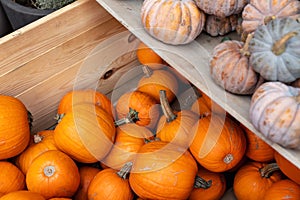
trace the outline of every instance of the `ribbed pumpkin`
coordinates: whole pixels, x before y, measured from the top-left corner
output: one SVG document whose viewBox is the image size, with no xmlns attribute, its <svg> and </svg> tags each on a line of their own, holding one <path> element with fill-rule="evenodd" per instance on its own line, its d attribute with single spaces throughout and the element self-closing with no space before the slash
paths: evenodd
<svg viewBox="0 0 300 200">
<path fill-rule="evenodd" d="M 146 66 L 143 66 L 142 68 L 144 72 L 144 76 L 140 79 L 137 86 L 137 90 L 145 93 L 153 97 L 156 101 L 158 103 L 160 102 L 160 98 L 159 91 L 161 90 L 165 90 L 167 96 L 168 102 L 172 102 L 177 94 L 178 90 L 178 85 L 177 80 L 174 75 L 166 70 L 162 69 L 158 70 L 152 70 Z"/>
<path fill-rule="evenodd" d="M 274 152 L 275 152 L 273 148 L 259 137 L 249 129 L 247 127 L 243 126 L 243 130 L 244 129 L 247 141 L 247 145 L 246 156 L 251 159 L 258 162 L 268 162 L 273 160 L 274 158 Z"/>
<path fill-rule="evenodd" d="M 46 130 L 38 132 L 34 136 L 33 141 L 28 148 L 19 155 L 16 159 L 16 164 L 24 174 L 26 174 L 29 167 L 35 158 L 37 157 L 46 151 L 51 150 L 57 150 L 54 139 L 54 131 L 52 130 Z"/>
<path fill-rule="evenodd" d="M 122 120 L 115 123 L 118 125 L 125 123 L 136 123 L 137 125 L 144 126 L 151 129 L 155 128 L 160 114 L 159 105 L 154 98 L 147 94 L 146 93 L 135 90 L 135 91 L 124 93 L 118 100 L 116 106 L 116 110 L 118 118 L 118 119 Z"/>
<path fill-rule="evenodd" d="M 236 122 L 227 117 L 216 115 L 212 117 L 204 117 L 198 120 L 193 127 L 191 131 L 195 131 L 195 136 L 190 146 L 190 150 L 193 155 L 198 162 L 204 167 L 209 170 L 215 172 L 222 172 L 227 171 L 233 168 L 240 162 L 243 157 L 245 153 L 246 147 L 246 140 L 242 129 Z"/>
<path fill-rule="evenodd" d="M 57 150 L 50 150 L 45 152 L 39 156 L 33 161 L 28 170 L 26 176 L 26 182 L 28 190 L 34 192 L 40 193 L 42 195 L 47 199 L 55 197 L 69 197 L 73 196 L 78 188 L 80 181 L 80 176 L 78 168 L 73 160 L 69 156 L 62 152 Z"/>
<path fill-rule="evenodd" d="M 2 160 L 13 157 L 19 154 L 26 148 L 29 143 L 30 137 L 30 128 L 28 118 L 28 113 L 25 106 L 19 99 L 9 96 L 4 95 L 0 95 L 0 128 L 1 126 L 0 135 L 0 160 Z"/>
<path fill-rule="evenodd" d="M 50 200 L 73 200 L 70 198 L 50 198 L 52 199 L 47 199 Z"/>
<path fill-rule="evenodd" d="M 193 188 L 195 178 L 198 170 L 196 162 L 190 153 L 185 149 L 171 143 L 160 141 L 154 141 L 144 145 L 140 150 L 133 164 L 133 167 L 129 176 L 129 181 L 132 189 L 141 199 L 150 199 L 163 200 L 167 199 L 178 200 L 182 200 L 187 199 Z"/>
<path fill-rule="evenodd" d="M 149 138 L 153 135 L 151 131 L 145 127 L 141 126 L 139 126 L 133 123 L 134 124 L 126 124 L 119 127 L 117 129 L 116 137 L 114 145 L 111 150 L 106 157 L 102 160 L 100 161 L 111 168 L 119 170 L 128 162 L 133 161 L 136 154 L 139 150 L 145 143 L 145 138 Z"/>
<path fill-rule="evenodd" d="M 7 194 L 1 197 L 0 200 L 46 200 L 41 194 L 34 192 L 23 190 L 18 190 L 20 191 L 15 191 Z"/>
<path fill-rule="evenodd" d="M 249 63 L 249 56 L 248 45 L 251 38 L 250 34 L 245 43 L 236 40 L 226 41 L 219 44 L 214 48 L 210 62 L 210 73 L 212 78 L 215 82 L 217 84 L 226 90 L 232 93 L 245 95 L 252 94 L 258 86 L 262 83 L 262 79 L 260 78 L 259 74 L 254 71 L 253 67 Z"/>
<path fill-rule="evenodd" d="M 138 61 L 143 65 L 150 67 L 152 69 L 160 69 L 164 67 L 163 62 L 164 62 L 162 58 L 152 49 L 144 43 L 140 41 L 140 42 L 137 48 L 136 53 Z"/>
<path fill-rule="evenodd" d="M 258 73 L 265 79 L 271 81 L 278 81 L 288 83 L 294 81 L 298 78 L 300 78 L 300 68 L 299 64 L 300 60 L 300 53 L 299 49 L 300 41 L 300 24 L 295 20 L 288 18 L 283 18 L 281 19 L 275 19 L 270 22 L 265 26 L 259 26 L 254 33 L 254 35 L 249 44 L 249 51 L 251 55 L 249 59 L 254 71 Z"/>
<path fill-rule="evenodd" d="M 258 26 L 266 24 L 271 20 L 277 18 L 283 18 L 290 17 L 295 18 L 299 17 L 300 11 L 300 2 L 297 0 L 282 0 L 278 1 L 270 0 L 250 0 L 249 4 L 246 5 L 242 13 L 242 17 L 243 19 L 242 24 L 242 28 L 244 32 L 248 33 L 252 32 L 256 30 Z"/>
<path fill-rule="evenodd" d="M 223 173 L 219 173 L 211 172 L 207 170 L 204 168 L 200 168 L 198 171 L 197 176 L 195 182 L 194 188 L 191 193 L 189 197 L 189 200 L 198 200 L 200 199 L 205 200 L 222 199 L 220 198 L 224 195 L 226 188 L 226 183 L 225 176 Z"/>
<path fill-rule="evenodd" d="M 79 168 L 80 180 L 79 188 L 78 188 L 76 193 L 73 198 L 75 199 L 73 200 L 88 200 L 88 188 L 90 184 L 90 183 L 94 178 L 99 171 L 100 173 L 100 169 L 98 168 L 93 167 L 89 166 L 83 166 Z"/>
<path fill-rule="evenodd" d="M 157 39 L 165 43 L 175 45 L 186 44 L 191 42 L 201 33 L 204 26 L 205 20 L 205 16 L 204 12 L 198 9 L 198 8 L 193 0 L 183 0 L 185 1 L 177 0 L 144 0 L 141 10 L 141 21 L 145 30 L 152 36 Z"/>
<path fill-rule="evenodd" d="M 221 36 L 231 32 L 235 30 L 238 25 L 238 20 L 239 16 L 237 15 L 231 15 L 227 17 L 223 17 L 221 18 L 214 15 L 207 15 L 204 29 L 206 33 L 207 33 L 212 36 L 217 36 L 221 35 Z"/>
<path fill-rule="evenodd" d="M 7 161 L 0 161 L 0 193 L 6 194 L 11 192 L 20 190 L 25 189 L 25 176 L 16 166 L 11 163 Z"/>
<path fill-rule="evenodd" d="M 116 170 L 110 168 L 104 169 L 98 173 L 97 174 L 91 182 L 89 187 L 88 190 L 88 199 L 97 200 L 103 200 L 107 199 L 116 200 L 131 200 L 134 198 L 134 194 L 130 187 L 129 182 L 127 178 L 127 176 L 130 171 L 132 166 L 132 162 L 128 162 L 130 163 L 125 164 L 120 171 L 116 171 Z"/>
<path fill-rule="evenodd" d="M 221 18 L 229 16 L 234 14 L 238 14 L 241 13 L 245 5 L 247 4 L 248 0 L 195 0 L 197 6 L 207 14 L 212 15 L 214 15 Z"/>
<path fill-rule="evenodd" d="M 300 198 L 300 185 L 299 185 L 292 181 L 288 179 L 284 179 L 286 180 L 281 180 L 275 183 L 267 190 L 265 195 L 263 199 L 266 200 L 281 200 L 285 199 L 296 200 Z"/>
<path fill-rule="evenodd" d="M 296 166 L 290 161 L 277 152 L 274 153 L 275 160 L 278 165 L 280 169 L 287 177 L 295 182 L 300 185 L 300 169 Z"/>
<path fill-rule="evenodd" d="M 80 162 L 87 163 L 92 163 L 102 159 L 106 156 L 113 144 L 115 135 L 115 127 L 113 118 L 110 114 L 109 116 L 106 111 L 100 107 L 93 104 L 84 103 L 73 106 L 73 111 L 65 114 L 60 123 L 59 122 L 54 131 L 54 138 L 57 148 L 70 156 L 74 159 Z"/>
<path fill-rule="evenodd" d="M 242 166 L 237 172 L 234 178 L 233 188 L 235 195 L 238 199 L 242 199 L 253 200 L 264 199 L 264 196 L 267 191 L 272 185 L 274 183 L 282 179 L 282 175 L 277 165 L 273 163 L 269 164 L 262 163 L 258 162 L 251 162 Z"/>
<path fill-rule="evenodd" d="M 266 82 L 257 89 L 253 95 L 251 100 L 250 107 L 250 119 L 255 128 L 263 134 L 267 138 L 274 142 L 279 144 L 287 148 L 291 148 L 300 149 L 300 131 L 299 133 L 300 125 L 300 110 L 299 106 L 300 98 L 300 88 L 291 87 L 284 84 L 280 82 Z"/>
</svg>

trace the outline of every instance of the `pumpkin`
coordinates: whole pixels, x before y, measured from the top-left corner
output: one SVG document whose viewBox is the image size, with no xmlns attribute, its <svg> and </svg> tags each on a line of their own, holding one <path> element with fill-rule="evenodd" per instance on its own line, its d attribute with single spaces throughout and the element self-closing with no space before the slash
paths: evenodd
<svg viewBox="0 0 300 200">
<path fill-rule="evenodd" d="M 88 189 L 88 199 L 99 200 L 109 199 L 118 200 L 131 200 L 134 198 L 134 194 L 130 187 L 129 182 L 128 178 L 127 180 L 127 175 L 130 171 L 132 166 L 132 162 L 128 162 L 130 163 L 125 164 L 120 171 L 117 171 L 113 169 L 109 168 L 103 170 L 97 173 L 93 180 L 92 180 Z"/>
<path fill-rule="evenodd" d="M 245 95 L 252 94 L 258 86 L 262 83 L 262 79 L 260 78 L 259 74 L 254 71 L 253 67 L 249 63 L 249 56 L 248 45 L 251 38 L 250 34 L 245 43 L 235 40 L 229 40 L 221 43 L 216 46 L 213 51 L 212 56 L 210 60 L 210 72 L 211 76 L 215 83 L 231 93 Z"/>
<path fill-rule="evenodd" d="M 106 111 L 100 107 L 93 104 L 84 103 L 82 104 L 78 104 L 73 107 L 73 111 L 66 113 L 59 124 L 55 127 L 54 132 L 54 138 L 56 145 L 58 149 L 64 152 L 77 161 L 85 163 L 93 163 L 104 158 L 110 150 L 113 144 L 115 135 L 115 127 L 113 118 L 110 114 L 109 116 Z"/>
<path fill-rule="evenodd" d="M 45 152 L 39 156 L 33 161 L 28 170 L 26 176 L 26 182 L 28 190 L 34 192 L 40 193 L 42 195 L 47 199 L 55 197 L 69 197 L 73 196 L 78 188 L 80 181 L 80 176 L 78 168 L 73 160 L 69 156 L 62 152 L 57 150 L 50 150 Z"/>
<path fill-rule="evenodd" d="M 247 141 L 247 145 L 246 156 L 251 159 L 258 162 L 268 162 L 273 160 L 274 158 L 274 152 L 275 152 L 273 148 L 249 129 L 247 127 L 243 126 L 244 132 L 245 130 L 245 134 Z"/>
<path fill-rule="evenodd" d="M 0 200 L 46 200 L 41 194 L 34 192 L 24 190 L 21 190 L 17 191 L 11 192 L 1 197 Z"/>
<path fill-rule="evenodd" d="M 26 174 L 29 167 L 35 158 L 42 154 L 44 152 L 50 150 L 57 150 L 57 148 L 54 139 L 54 131 L 52 130 L 44 130 L 34 134 L 34 136 L 33 143 L 19 155 L 16 159 L 16 164 L 24 174 Z"/>
<path fill-rule="evenodd" d="M 0 161 L 0 172 L 1 170 L 0 177 L 0 193 L 5 194 L 15 191 L 25 189 L 25 176 L 16 166 L 11 163 L 7 161 Z"/>
<path fill-rule="evenodd" d="M 192 0 L 187 0 L 183 1 L 179 0 L 145 0 L 142 5 L 141 12 L 141 21 L 144 28 L 148 34 L 157 39 L 163 42 L 168 44 L 177 45 L 186 44 L 192 42 L 202 31 L 204 26 L 205 20 L 205 15 L 203 11 L 199 10 L 194 1 Z"/>
<path fill-rule="evenodd" d="M 246 149 L 246 140 L 242 129 L 235 121 L 230 118 L 226 116 L 216 115 L 212 117 L 204 117 L 199 119 L 192 128 L 195 135 L 193 140 L 190 146 L 190 150 L 193 155 L 200 165 L 213 172 L 224 172 L 229 170 L 235 167 L 242 159 L 245 153 Z"/>
<path fill-rule="evenodd" d="M 282 179 L 282 175 L 277 164 L 275 163 L 268 164 L 259 162 L 249 162 L 241 167 L 237 172 L 234 177 L 233 188 L 235 195 L 237 199 L 243 199 L 252 200 L 262 199 L 267 191 L 272 185 L 274 183 Z"/>
<path fill-rule="evenodd" d="M 50 198 L 52 199 L 47 199 L 50 200 L 73 200 L 70 198 Z"/>
<path fill-rule="evenodd" d="M 290 161 L 277 152 L 275 152 L 274 155 L 275 160 L 278 165 L 280 169 L 287 177 L 295 182 L 300 185 L 300 169 L 296 166 Z"/>
<path fill-rule="evenodd" d="M 217 36 L 221 35 L 222 36 L 226 34 L 236 30 L 236 28 L 238 25 L 238 20 L 239 16 L 237 15 L 231 15 L 227 17 L 223 17 L 221 18 L 214 15 L 207 15 L 205 24 L 204 28 L 205 32 L 209 34 L 211 36 Z"/>
<path fill-rule="evenodd" d="M 190 193 L 193 189 L 194 181 L 198 170 L 196 162 L 190 153 L 186 149 L 171 143 L 160 141 L 153 141 L 142 146 L 133 163 L 133 166 L 129 176 L 129 183 L 134 192 L 142 199 L 153 199 L 160 200 L 165 199 L 180 200 L 187 199 Z"/>
<path fill-rule="evenodd" d="M 298 88 L 292 87 L 280 82 L 266 82 L 258 88 L 252 96 L 249 110 L 250 116 L 250 120 L 254 127 L 259 131 L 267 138 L 271 141 L 279 144 L 287 148 L 291 148 L 300 149 L 300 131 L 299 133 L 300 125 L 299 123 L 300 119 L 299 105 L 300 99 L 300 89 Z"/>
<path fill-rule="evenodd" d="M 178 84 L 177 80 L 174 75 L 166 70 L 161 69 L 159 70 L 152 70 L 146 66 L 143 66 L 142 68 L 144 72 L 144 76 L 140 79 L 137 86 L 137 90 L 145 93 L 153 97 L 156 101 L 156 102 L 160 102 L 160 98 L 159 91 L 161 90 L 165 90 L 167 94 L 166 93 L 168 101 L 168 102 L 172 102 L 175 98 L 176 95 L 178 91 Z"/>
<path fill-rule="evenodd" d="M 271 20 L 277 18 L 284 18 L 288 17 L 295 18 L 299 17 L 300 11 L 300 2 L 297 0 L 283 0 L 279 1 L 267 0 L 262 1 L 260 0 L 250 0 L 249 4 L 247 4 L 244 8 L 242 12 L 242 19 L 243 17 L 242 26 L 243 32 L 249 33 L 255 31 L 260 25 L 264 25 L 268 23 Z"/>
<path fill-rule="evenodd" d="M 18 99 L 14 97 L 4 95 L 0 95 L 0 128 L 1 126 L 0 135 L 0 160 L 2 160 L 13 157 L 19 154 L 26 148 L 29 143 L 30 137 L 30 128 L 28 120 L 28 113 L 24 104 Z"/>
<path fill-rule="evenodd" d="M 83 166 L 79 168 L 80 180 L 79 188 L 78 188 L 76 193 L 74 196 L 74 200 L 88 200 L 88 188 L 90 184 L 90 183 L 96 175 L 100 170 L 101 169 L 89 166 Z"/>
<path fill-rule="evenodd" d="M 106 157 L 102 160 L 101 159 L 101 163 L 103 163 L 111 168 L 119 170 L 128 162 L 133 161 L 136 154 L 139 150 L 145 143 L 145 138 L 149 138 L 153 135 L 151 131 L 145 127 L 136 125 L 137 124 L 126 124 L 117 128 L 117 129 L 116 137 L 114 145 L 111 150 Z"/>
<path fill-rule="evenodd" d="M 163 63 L 164 63 L 163 59 L 151 48 L 144 43 L 140 41 L 140 43 L 139 43 L 136 51 L 136 55 L 138 60 L 141 64 L 149 67 L 152 69 L 160 69 L 164 67 Z"/>
<path fill-rule="evenodd" d="M 217 0 L 195 0 L 197 6 L 207 14 L 212 15 L 214 15 L 220 18 L 228 17 L 228 16 L 241 13 L 244 7 L 247 3 L 247 0 Z"/>
<path fill-rule="evenodd" d="M 128 92 L 121 95 L 116 104 L 116 109 L 117 115 L 119 120 L 115 123 L 118 127 L 122 124 L 129 123 L 136 123 L 137 125 L 144 126 L 148 128 L 153 129 L 155 128 L 160 114 L 159 106 L 154 98 L 147 94 L 143 92 L 135 90 L 135 91 Z"/>
<path fill-rule="evenodd" d="M 207 170 L 204 168 L 200 168 L 198 171 L 195 181 L 194 189 L 192 191 L 189 197 L 189 200 L 197 200 L 201 199 L 203 200 L 220 199 L 224 195 L 226 188 L 226 183 L 225 176 L 223 173 L 219 173 L 211 172 Z"/>
<path fill-rule="evenodd" d="M 162 90 L 160 92 L 160 103 L 164 114 L 160 119 L 158 123 L 156 133 L 156 137 L 163 141 L 170 142 L 188 148 L 194 136 L 190 131 L 190 127 L 192 127 L 198 119 L 198 115 L 189 110 L 182 110 L 178 112 L 174 112 L 168 102 L 166 91 Z"/>
<path fill-rule="evenodd" d="M 259 26 L 254 33 L 253 37 L 249 43 L 249 51 L 251 54 L 249 60 L 253 68 L 253 70 L 260 74 L 263 78 L 269 81 L 278 81 L 282 82 L 287 83 L 294 81 L 300 77 L 300 68 L 299 64 L 300 60 L 300 53 L 299 49 L 300 41 L 300 24 L 295 20 L 288 18 L 274 19 L 265 26 Z"/>
<path fill-rule="evenodd" d="M 294 199 L 296 200 L 300 198 L 300 185 L 299 185 L 292 181 L 288 179 L 284 179 L 286 180 L 281 180 L 273 184 L 267 191 L 264 197 L 264 200 L 275 200 L 290 199 Z"/>
</svg>

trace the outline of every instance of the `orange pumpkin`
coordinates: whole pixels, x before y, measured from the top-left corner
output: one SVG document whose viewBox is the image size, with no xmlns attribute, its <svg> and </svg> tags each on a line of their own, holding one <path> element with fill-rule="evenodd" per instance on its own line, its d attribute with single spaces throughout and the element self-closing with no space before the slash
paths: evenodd
<svg viewBox="0 0 300 200">
<path fill-rule="evenodd" d="M 111 168 L 119 170 L 128 162 L 133 161 L 134 158 L 136 154 L 139 150 L 145 143 L 145 138 L 151 137 L 153 135 L 151 131 L 145 127 L 136 125 L 137 124 L 126 124 L 117 128 L 117 131 L 115 143 L 108 155 L 102 160 L 101 159 L 101 163 L 103 163 Z"/>
<path fill-rule="evenodd" d="M 287 177 L 295 182 L 300 185 L 300 169 L 291 162 L 284 157 L 282 155 L 275 151 L 274 154 L 275 160 L 278 165 L 280 169 Z"/>
<path fill-rule="evenodd" d="M 16 164 L 25 175 L 27 171 L 33 160 L 44 152 L 50 150 L 57 150 L 54 139 L 54 131 L 52 130 L 46 130 L 38 132 L 34 136 L 33 143 L 19 155 L 16 159 Z"/>
<path fill-rule="evenodd" d="M 130 185 L 133 190 L 140 198 L 147 199 L 154 199 L 158 200 L 167 199 L 187 199 L 193 188 L 195 178 L 198 170 L 196 162 L 190 153 L 185 149 L 171 143 L 160 141 L 154 141 L 146 144 L 142 147 L 137 155 L 130 173 L 129 178 Z"/>
<path fill-rule="evenodd" d="M 137 91 L 131 91 L 133 92 L 128 92 L 123 94 L 118 100 L 116 106 L 116 110 L 119 121 L 115 123 L 118 125 L 118 126 L 125 123 L 136 123 L 137 125 L 144 126 L 151 129 L 155 128 L 160 114 L 159 105 L 154 98 L 147 94 L 143 92 Z"/>
<path fill-rule="evenodd" d="M 56 127 L 54 131 L 54 138 L 57 148 L 70 156 L 74 159 L 80 162 L 87 163 L 93 163 L 98 161 L 105 157 L 112 147 L 115 135 L 115 128 L 114 121 L 111 115 L 108 115 L 106 111 L 100 107 L 93 104 L 83 103 L 85 104 L 78 104 L 73 107 L 73 111 L 68 113 L 63 117 L 61 121 Z"/>
<path fill-rule="evenodd" d="M 23 173 L 14 165 L 11 163 L 7 161 L 0 161 L 0 193 L 6 194 L 11 192 L 20 190 L 25 189 L 25 177 Z"/>
<path fill-rule="evenodd" d="M 96 175 L 100 170 L 100 169 L 93 167 L 87 166 L 83 166 L 79 168 L 80 178 L 80 184 L 78 189 L 75 195 L 74 196 L 74 200 L 88 200 L 88 188 L 90 184 L 90 183 L 94 178 Z"/>
<path fill-rule="evenodd" d="M 195 158 L 202 166 L 211 171 L 216 172 L 223 172 L 231 169 L 235 167 L 242 159 L 245 153 L 246 149 L 246 140 L 242 129 L 235 121 L 230 118 L 226 116 L 216 115 L 212 117 L 204 117 L 198 120 L 192 129 L 195 133 L 195 136 L 190 147 L 191 152 Z"/>
<path fill-rule="evenodd" d="M 69 197 L 73 196 L 78 188 L 80 181 L 80 176 L 78 168 L 73 160 L 69 156 L 62 152 L 57 150 L 50 150 L 45 152 L 39 156 L 33 161 L 28 170 L 26 176 L 26 182 L 28 190 L 34 192 L 40 193 L 42 195 L 47 199 L 55 197 Z"/>
<path fill-rule="evenodd" d="M 137 58 L 141 64 L 149 67 L 152 69 L 160 69 L 164 67 L 164 65 L 162 65 L 164 61 L 163 60 L 156 52 L 144 43 L 140 41 L 140 42 L 137 48 L 136 52 Z"/>
<path fill-rule="evenodd" d="M 233 189 L 237 199 L 244 199 L 253 200 L 264 199 L 264 196 L 267 191 L 272 185 L 274 183 L 282 179 L 282 175 L 276 163 L 268 164 L 257 162 L 249 162 L 241 167 L 237 172 L 234 178 Z"/>
<path fill-rule="evenodd" d="M 258 162 L 265 162 L 272 161 L 274 158 L 274 149 L 268 144 L 260 138 L 254 133 L 249 129 L 247 127 L 243 126 L 244 132 L 245 130 L 245 134 L 247 141 L 247 145 L 246 156 L 251 159 Z"/>
<path fill-rule="evenodd" d="M 221 173 L 219 173 L 211 172 L 203 168 L 200 168 L 197 174 L 197 176 L 195 182 L 194 188 L 191 193 L 189 197 L 189 200 L 197 200 L 201 199 L 203 200 L 220 199 L 224 195 L 226 188 L 226 184 L 225 175 Z"/>
<path fill-rule="evenodd" d="M 70 198 L 50 198 L 52 199 L 47 199 L 50 200 L 73 200 Z"/>
<path fill-rule="evenodd" d="M 24 190 L 21 190 L 17 191 L 11 192 L 1 197 L 0 200 L 46 200 L 41 194 L 34 192 Z"/>
<path fill-rule="evenodd" d="M 118 200 L 131 200 L 134 198 L 134 194 L 130 187 L 129 182 L 127 178 L 127 175 L 131 169 L 132 164 L 133 163 L 129 162 L 119 171 L 109 168 L 103 170 L 98 173 L 91 182 L 89 187 L 88 190 L 88 199 L 99 200 L 109 199 Z"/>
<path fill-rule="evenodd" d="M 13 157 L 19 154 L 26 148 L 29 143 L 30 137 L 30 128 L 28 120 L 28 113 L 25 106 L 21 101 L 16 98 L 9 96 L 4 95 L 0 95 L 0 128 L 1 126 L 0 135 L 0 160 L 2 160 Z"/>
<path fill-rule="evenodd" d="M 297 184 L 291 180 L 287 179 L 283 180 L 281 180 L 273 184 L 272 185 L 266 192 L 265 197 L 264 195 L 264 200 L 279 200 L 288 199 L 292 200 L 292 199 L 296 200 L 300 198 L 300 185 Z"/>
</svg>

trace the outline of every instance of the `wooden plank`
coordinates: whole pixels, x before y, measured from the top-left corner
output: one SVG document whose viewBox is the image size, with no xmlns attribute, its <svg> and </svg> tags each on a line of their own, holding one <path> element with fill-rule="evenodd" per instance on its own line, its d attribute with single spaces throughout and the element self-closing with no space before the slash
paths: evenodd
<svg viewBox="0 0 300 200">
<path fill-rule="evenodd" d="M 150 36 L 143 28 L 140 19 L 140 13 L 143 0 L 130 1 L 108 0 L 96 0 L 102 6 L 118 20 L 122 24 L 135 35 L 146 44 L 153 49 L 165 60 L 180 73 L 188 79 L 193 84 L 210 96 L 212 100 L 213 100 L 221 106 L 230 114 L 269 144 L 277 151 L 286 158 L 300 168 L 300 151 L 293 150 L 284 148 L 277 144 L 273 143 L 268 140 L 252 126 L 249 118 L 250 96 L 238 96 L 224 91 L 221 87 L 217 86 L 211 78 L 210 75 L 208 62 L 210 58 L 210 54 L 215 46 L 220 42 L 223 37 L 217 37 L 213 38 L 203 33 L 193 42 L 187 45 L 174 46 L 162 43 Z"/>
</svg>

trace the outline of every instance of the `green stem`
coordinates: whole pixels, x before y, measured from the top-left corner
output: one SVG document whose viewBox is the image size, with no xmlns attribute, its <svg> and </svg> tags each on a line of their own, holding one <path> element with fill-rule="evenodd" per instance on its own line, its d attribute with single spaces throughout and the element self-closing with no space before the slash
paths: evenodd
<svg viewBox="0 0 300 200">
<path fill-rule="evenodd" d="M 171 122 L 177 118 L 177 115 L 173 113 L 172 109 L 169 103 L 166 95 L 166 91 L 164 90 L 160 90 L 160 102 L 162 109 L 163 112 L 167 120 L 167 122 Z"/>
<path fill-rule="evenodd" d="M 275 171 L 280 170 L 280 169 L 277 163 L 271 163 L 269 164 L 268 164 L 259 170 L 262 177 L 267 178 L 269 178 L 272 174 Z"/>
<path fill-rule="evenodd" d="M 195 179 L 194 186 L 194 188 L 201 188 L 206 189 L 210 188 L 212 184 L 212 180 L 210 180 L 206 181 L 206 180 L 197 175 Z"/>
<path fill-rule="evenodd" d="M 278 56 L 285 52 L 286 48 L 286 44 L 290 39 L 298 34 L 297 32 L 290 32 L 286 34 L 280 39 L 273 44 L 272 51 L 274 54 Z"/>
<path fill-rule="evenodd" d="M 128 175 L 132 168 L 133 164 L 132 162 L 127 162 L 117 173 L 117 175 L 121 178 L 125 179 L 127 178 L 127 174 Z"/>
<path fill-rule="evenodd" d="M 129 111 L 126 117 L 118 120 L 114 122 L 115 126 L 117 127 L 122 125 L 130 123 L 134 123 L 139 120 L 138 114 L 140 114 L 137 111 L 131 108 L 129 108 Z"/>
</svg>

